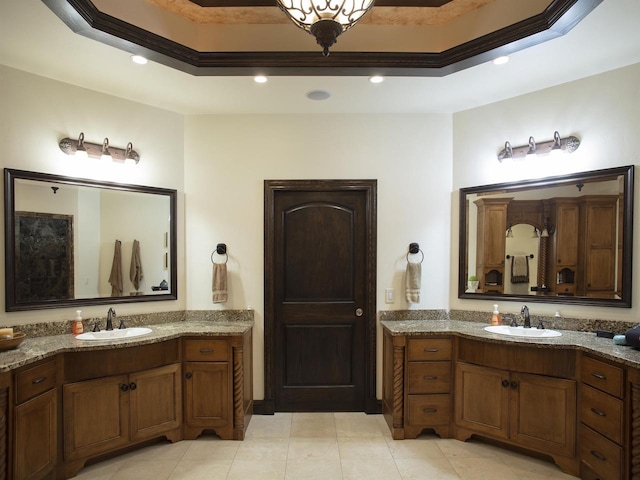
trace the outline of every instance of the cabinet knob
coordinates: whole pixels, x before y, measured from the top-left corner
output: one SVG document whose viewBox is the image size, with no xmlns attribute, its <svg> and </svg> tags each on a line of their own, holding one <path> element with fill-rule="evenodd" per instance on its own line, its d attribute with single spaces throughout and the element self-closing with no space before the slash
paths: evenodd
<svg viewBox="0 0 640 480">
<path fill-rule="evenodd" d="M 355 312 L 355 314 L 357 317 L 361 317 L 362 316 L 364 312 L 362 308 L 357 308 Z"/>
<path fill-rule="evenodd" d="M 185 374 L 185 378 L 190 379 L 192 378 L 193 374 L 192 372 L 186 372 Z"/>
<path fill-rule="evenodd" d="M 136 390 L 137 386 L 135 382 L 131 382 L 129 385 L 129 388 L 131 391 Z"/>
<path fill-rule="evenodd" d="M 127 392 L 129 389 L 129 385 L 127 384 L 121 384 L 121 386 L 120 387 L 122 392 Z"/>
<path fill-rule="evenodd" d="M 518 387 L 518 383 L 516 381 L 512 381 L 511 380 L 510 385 L 512 389 L 516 389 Z"/>
<path fill-rule="evenodd" d="M 509 385 L 509 381 L 505 379 L 506 380 L 502 380 L 501 384 L 503 388 L 507 388 Z"/>
</svg>

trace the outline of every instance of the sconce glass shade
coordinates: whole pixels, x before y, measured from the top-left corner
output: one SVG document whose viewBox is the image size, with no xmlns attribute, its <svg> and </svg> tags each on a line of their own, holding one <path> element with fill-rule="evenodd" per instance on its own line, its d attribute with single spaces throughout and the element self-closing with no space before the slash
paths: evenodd
<svg viewBox="0 0 640 480">
<path fill-rule="evenodd" d="M 554 139 L 553 144 L 550 151 L 550 155 L 557 155 L 563 153 L 560 135 L 558 131 L 554 131 Z"/>
<path fill-rule="evenodd" d="M 536 145 L 535 140 L 533 136 L 529 136 L 529 143 L 528 141 L 529 148 L 526 155 L 529 158 L 536 155 Z"/>
<path fill-rule="evenodd" d="M 85 133 L 81 132 L 78 139 L 76 148 L 75 152 L 75 156 L 79 158 L 88 158 L 88 153 L 85 147 L 84 142 L 84 134 Z"/>
<path fill-rule="evenodd" d="M 311 34 L 316 38 L 317 42 L 323 49 L 323 56 L 329 56 L 329 47 L 336 42 L 338 36 L 352 27 L 374 6 L 374 0 L 277 0 L 278 5 L 295 25 Z"/>
<path fill-rule="evenodd" d="M 544 228 L 542 231 L 541 236 L 543 238 L 547 238 L 549 237 L 549 233 L 547 229 L 548 228 Z"/>
<path fill-rule="evenodd" d="M 105 138 L 103 142 L 101 158 L 102 161 L 109 161 L 109 162 L 113 161 L 112 155 L 111 154 L 109 150 L 109 143 L 108 138 Z"/>
</svg>

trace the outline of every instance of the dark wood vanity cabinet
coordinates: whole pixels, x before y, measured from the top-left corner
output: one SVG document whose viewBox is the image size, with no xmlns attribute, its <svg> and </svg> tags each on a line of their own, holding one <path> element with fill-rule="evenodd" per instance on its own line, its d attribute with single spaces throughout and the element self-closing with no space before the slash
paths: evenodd
<svg viewBox="0 0 640 480">
<path fill-rule="evenodd" d="M 477 224 L 477 243 L 476 274 L 479 279 L 480 290 L 484 293 L 502 293 L 504 289 L 506 232 L 507 228 L 507 208 L 511 198 L 486 199 L 482 198 L 475 201 L 478 213 Z"/>
<path fill-rule="evenodd" d="M 14 371 L 15 406 L 13 412 L 14 421 L 13 438 L 13 476 L 14 480 L 33 480 L 53 477 L 57 460 L 58 423 L 57 406 L 57 367 L 56 360 L 49 360 Z"/>
<path fill-rule="evenodd" d="M 549 259 L 551 278 L 548 278 L 548 286 L 551 292 L 555 292 L 559 295 L 576 295 L 578 272 L 578 256 L 580 209 L 576 198 L 557 198 L 550 201 L 551 224 L 555 226 L 555 232 L 549 237 L 551 241 Z"/>
<path fill-rule="evenodd" d="M 391 430 L 393 439 L 415 438 L 425 430 L 432 430 L 444 438 L 451 437 L 451 422 L 452 400 L 451 392 L 453 371 L 452 362 L 453 340 L 448 338 L 392 336 L 386 330 L 384 334 L 383 393 L 383 415 Z"/>
</svg>

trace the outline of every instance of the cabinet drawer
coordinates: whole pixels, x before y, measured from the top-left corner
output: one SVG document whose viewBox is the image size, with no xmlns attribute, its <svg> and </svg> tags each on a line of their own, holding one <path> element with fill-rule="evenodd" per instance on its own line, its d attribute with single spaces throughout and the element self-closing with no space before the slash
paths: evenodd
<svg viewBox="0 0 640 480">
<path fill-rule="evenodd" d="M 408 362 L 407 383 L 407 388 L 408 394 L 423 394 L 450 393 L 451 377 L 451 362 Z"/>
<path fill-rule="evenodd" d="M 15 379 L 16 391 L 16 403 L 20 404 L 56 386 L 56 362 L 53 360 L 29 369 L 22 371 L 16 375 Z"/>
<path fill-rule="evenodd" d="M 410 339 L 408 343 L 408 361 L 428 361 L 449 360 L 451 359 L 452 343 L 450 339 Z"/>
<path fill-rule="evenodd" d="M 407 418 L 407 422 L 411 425 L 428 427 L 434 425 L 445 425 L 450 422 L 451 406 L 451 400 L 450 395 L 408 395 Z"/>
<path fill-rule="evenodd" d="M 618 399 L 597 390 L 586 385 L 583 385 L 581 391 L 581 421 L 595 430 L 617 443 L 621 445 L 623 436 L 623 402 Z"/>
<path fill-rule="evenodd" d="M 581 435 L 581 459 L 588 467 L 604 479 L 621 479 L 623 462 L 623 453 L 622 448 L 584 425 L 581 425 L 580 429 Z"/>
<path fill-rule="evenodd" d="M 228 352 L 229 348 L 226 340 L 203 339 L 201 340 L 185 340 L 184 347 L 184 355 L 186 361 L 228 361 Z"/>
<path fill-rule="evenodd" d="M 606 392 L 619 398 L 623 397 L 623 369 L 594 359 L 583 355 L 581 365 L 581 378 L 582 382 Z"/>
</svg>

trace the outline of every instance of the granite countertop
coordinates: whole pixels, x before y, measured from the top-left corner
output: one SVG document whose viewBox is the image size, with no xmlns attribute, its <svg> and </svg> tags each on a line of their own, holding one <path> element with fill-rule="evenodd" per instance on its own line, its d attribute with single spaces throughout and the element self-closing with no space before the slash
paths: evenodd
<svg viewBox="0 0 640 480">
<path fill-rule="evenodd" d="M 612 339 L 598 337 L 593 333 L 564 330 L 558 330 L 563 334 L 559 337 L 540 338 L 518 337 L 491 333 L 484 330 L 486 323 L 452 320 L 384 320 L 380 323 L 392 336 L 407 335 L 407 336 L 452 334 L 460 337 L 474 339 L 481 339 L 486 342 L 505 344 L 533 346 L 537 348 L 569 348 L 597 354 L 605 358 L 636 368 L 640 367 L 640 350 L 627 346 L 615 345 Z"/>
<path fill-rule="evenodd" d="M 205 336 L 227 336 L 242 335 L 253 327 L 253 321 L 232 321 L 228 322 L 216 321 L 183 321 L 179 322 L 145 325 L 153 330 L 150 334 L 126 339 L 90 341 L 77 340 L 72 334 L 45 336 L 25 339 L 16 349 L 0 352 L 0 372 L 6 372 L 55 355 L 59 353 L 89 350 L 97 350 L 116 349 L 155 343 L 190 335 Z"/>
</svg>

